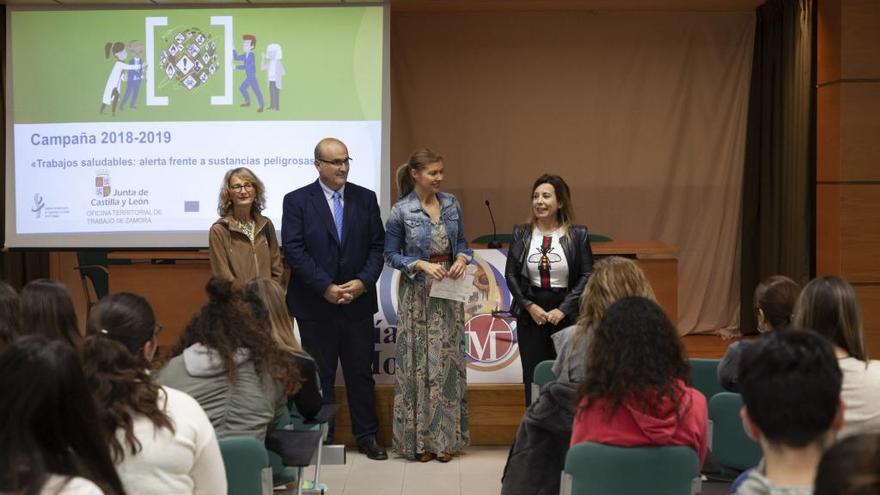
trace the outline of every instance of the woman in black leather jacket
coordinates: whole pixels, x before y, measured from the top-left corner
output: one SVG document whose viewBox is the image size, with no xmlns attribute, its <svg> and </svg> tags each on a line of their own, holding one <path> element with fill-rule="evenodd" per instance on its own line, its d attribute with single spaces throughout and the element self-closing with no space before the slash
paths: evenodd
<svg viewBox="0 0 880 495">
<path fill-rule="evenodd" d="M 533 184 L 531 222 L 514 226 L 513 237 L 508 253 L 505 272 L 507 284 L 513 298 L 510 311 L 517 319 L 517 335 L 523 371 L 526 405 L 531 402 L 530 390 L 534 367 L 543 360 L 555 359 L 556 355 L 551 335 L 573 322 L 579 312 L 579 299 L 592 270 L 592 254 L 586 226 L 572 224 L 573 213 L 568 186 L 560 176 L 544 174 Z"/>
</svg>

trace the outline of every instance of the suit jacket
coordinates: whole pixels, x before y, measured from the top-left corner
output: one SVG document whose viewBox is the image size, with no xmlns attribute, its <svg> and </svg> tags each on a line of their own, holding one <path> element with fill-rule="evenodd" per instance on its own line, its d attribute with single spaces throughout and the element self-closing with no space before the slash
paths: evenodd
<svg viewBox="0 0 880 495">
<path fill-rule="evenodd" d="M 291 314 L 301 319 L 316 320 L 329 317 L 336 311 L 344 311 L 354 318 L 370 317 L 378 310 L 375 286 L 383 267 L 384 230 L 375 193 L 348 181 L 344 189 L 343 238 L 340 246 L 333 216 L 320 184 L 316 181 L 286 195 L 283 202 L 282 233 L 283 252 L 292 274 L 287 289 L 287 305 Z M 341 306 L 329 303 L 322 295 L 331 283 L 341 284 L 355 278 L 361 279 L 367 291 L 349 304 Z"/>
<path fill-rule="evenodd" d="M 559 240 L 569 268 L 568 291 L 559 308 L 568 317 L 576 317 L 579 309 L 579 300 L 588 279 L 592 271 L 593 258 L 586 225 L 572 225 L 569 229 L 569 234 Z M 532 226 L 528 224 L 514 225 L 513 238 L 508 252 L 505 270 L 505 277 L 513 299 L 509 312 L 518 317 L 525 312 L 525 307 L 532 303 L 531 296 L 531 285 L 526 261 L 532 236 Z"/>
</svg>

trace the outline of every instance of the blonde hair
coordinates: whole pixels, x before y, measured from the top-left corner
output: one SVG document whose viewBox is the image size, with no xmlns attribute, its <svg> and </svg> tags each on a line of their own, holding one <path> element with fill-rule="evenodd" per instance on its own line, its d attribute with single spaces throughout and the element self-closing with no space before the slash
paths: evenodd
<svg viewBox="0 0 880 495">
<path fill-rule="evenodd" d="M 253 215 L 260 212 L 264 209 L 266 202 L 264 185 L 251 170 L 245 167 L 240 167 L 226 171 L 219 195 L 217 212 L 220 217 L 226 217 L 232 213 L 234 206 L 229 183 L 232 178 L 236 176 L 248 181 L 254 186 L 255 196 L 252 206 L 251 213 Z"/>
<path fill-rule="evenodd" d="M 312 358 L 301 347 L 295 338 L 293 331 L 293 322 L 288 313 L 286 304 L 284 291 L 279 283 L 267 278 L 253 278 L 247 284 L 247 289 L 252 290 L 263 302 L 267 309 L 271 336 L 278 346 L 284 351 L 301 357 Z"/>
<path fill-rule="evenodd" d="M 421 171 L 426 166 L 432 163 L 442 162 L 444 157 L 427 148 L 423 148 L 413 152 L 406 163 L 398 167 L 396 174 L 396 180 L 400 198 L 402 198 L 411 192 L 415 186 L 411 173 Z"/>
<path fill-rule="evenodd" d="M 854 289 L 847 281 L 835 276 L 816 277 L 804 287 L 795 304 L 793 323 L 795 327 L 814 330 L 821 334 L 835 345 L 847 351 L 851 356 L 866 362 L 868 358 L 864 343 L 862 320 L 860 308 Z"/>
<path fill-rule="evenodd" d="M 616 256 L 601 259 L 594 264 L 593 271 L 585 287 L 580 300 L 580 310 L 578 324 L 580 334 L 598 326 L 608 308 L 619 299 L 632 296 L 642 297 L 656 302 L 655 294 L 643 271 L 635 261 Z"/>
</svg>

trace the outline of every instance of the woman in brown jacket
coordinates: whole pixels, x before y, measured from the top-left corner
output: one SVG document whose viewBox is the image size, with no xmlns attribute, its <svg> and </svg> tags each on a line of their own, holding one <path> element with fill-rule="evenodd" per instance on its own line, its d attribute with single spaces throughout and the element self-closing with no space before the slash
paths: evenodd
<svg viewBox="0 0 880 495">
<path fill-rule="evenodd" d="M 276 231 L 272 221 L 260 213 L 265 205 L 265 187 L 252 171 L 243 167 L 233 169 L 227 172 L 219 195 L 218 212 L 221 218 L 212 225 L 209 236 L 209 246 L 212 271 L 215 277 L 234 281 L 242 285 L 253 278 L 260 277 L 270 278 L 281 283 L 283 269 Z"/>
</svg>

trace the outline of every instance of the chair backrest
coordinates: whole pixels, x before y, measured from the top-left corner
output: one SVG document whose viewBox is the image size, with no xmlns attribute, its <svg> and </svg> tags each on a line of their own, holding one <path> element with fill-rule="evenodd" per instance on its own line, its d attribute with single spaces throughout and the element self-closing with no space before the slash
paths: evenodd
<svg viewBox="0 0 880 495">
<path fill-rule="evenodd" d="M 109 293 L 109 275 L 107 270 L 108 262 L 106 251 L 77 251 L 77 263 L 81 276 L 88 278 L 91 282 L 98 299 L 101 299 Z"/>
<path fill-rule="evenodd" d="M 716 394 L 724 391 L 718 379 L 718 371 L 719 359 L 697 358 L 689 358 L 691 370 L 692 386 L 698 390 L 705 396 L 707 403 Z"/>
<path fill-rule="evenodd" d="M 557 379 L 552 369 L 553 360 L 545 360 L 536 365 L 533 372 L 533 379 L 531 385 L 531 404 L 537 401 L 540 395 L 542 386 Z"/>
<path fill-rule="evenodd" d="M 271 473 L 269 469 L 269 461 L 267 452 L 262 442 L 252 437 L 239 436 L 219 439 L 219 446 L 224 463 L 229 494 L 242 495 L 263 495 L 266 491 L 266 481 L 267 473 L 270 480 L 268 484 L 268 491 L 271 492 Z"/>
<path fill-rule="evenodd" d="M 571 476 L 571 494 L 576 495 L 586 494 L 593 495 L 690 495 L 693 481 L 699 474 L 697 454 L 692 448 L 680 446 L 641 447 L 617 447 L 593 443 L 581 443 L 572 447 L 566 455 L 564 472 Z"/>
<path fill-rule="evenodd" d="M 740 417 L 740 413 L 743 403 L 741 395 L 736 393 L 722 392 L 713 396 L 709 402 L 709 416 L 713 423 L 713 438 L 712 443 L 713 453 L 721 466 L 727 468 L 740 471 L 756 466 L 762 457 L 762 452 L 760 446 L 749 438 L 744 431 Z"/>
<path fill-rule="evenodd" d="M 547 383 L 554 381 L 556 377 L 552 370 L 553 360 L 547 360 L 539 362 L 535 367 L 533 375 L 533 382 L 541 387 Z"/>
</svg>

